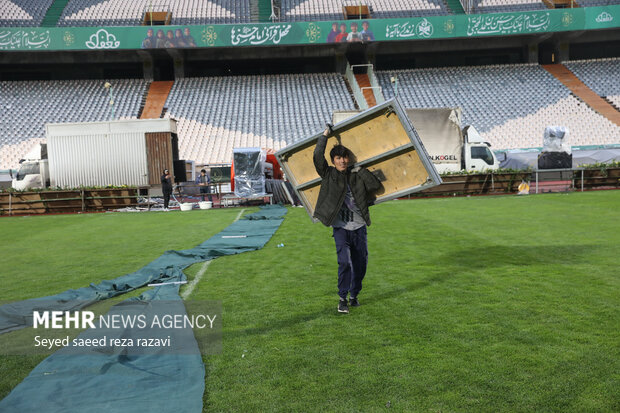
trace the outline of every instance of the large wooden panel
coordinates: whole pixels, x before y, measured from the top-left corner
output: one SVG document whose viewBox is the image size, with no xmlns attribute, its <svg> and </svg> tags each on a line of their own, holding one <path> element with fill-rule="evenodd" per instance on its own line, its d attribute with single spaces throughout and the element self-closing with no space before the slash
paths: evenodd
<svg viewBox="0 0 620 413">
<path fill-rule="evenodd" d="M 158 132 L 156 133 L 145 133 L 149 180 L 149 185 L 156 185 L 161 183 L 161 176 L 164 169 L 168 169 L 169 171 L 173 171 L 173 155 L 171 139 L 171 134 L 168 132 Z"/>
<path fill-rule="evenodd" d="M 429 175 L 423 164 L 418 151 L 412 149 L 405 152 L 396 154 L 392 156 L 387 157 L 376 163 L 368 166 L 368 169 L 372 172 L 380 171 L 385 178 L 383 182 L 383 189 L 377 193 L 378 200 L 391 195 L 405 192 L 411 189 L 416 189 L 420 186 L 425 185 L 429 179 Z"/>
<path fill-rule="evenodd" d="M 355 156 L 353 162 L 357 165 L 366 167 L 380 178 L 384 188 L 377 193 L 377 202 L 382 202 L 441 184 L 441 180 L 417 134 L 397 99 L 392 99 L 335 125 L 333 135 L 328 140 L 325 157 L 330 166 L 329 152 L 334 145 L 341 143 L 350 149 Z M 322 131 L 304 141 L 281 150 L 276 155 L 288 178 L 293 185 L 309 214 L 313 215 L 320 187 L 320 179 L 314 167 L 313 156 L 316 143 L 322 132 Z"/>
<path fill-rule="evenodd" d="M 336 135 L 328 139 L 325 157 L 330 165 L 329 153 L 330 149 L 337 144 L 339 139 L 342 144 L 351 150 L 356 157 L 355 162 L 360 163 L 412 142 L 400 121 L 393 121 L 398 118 L 393 111 L 388 108 L 374 114 L 366 119 L 361 119 L 352 123 L 350 127 L 337 130 Z M 316 144 L 315 138 L 308 145 L 290 153 L 287 162 L 291 174 L 294 178 L 294 185 L 301 185 L 319 177 L 313 165 L 313 155 Z"/>
</svg>

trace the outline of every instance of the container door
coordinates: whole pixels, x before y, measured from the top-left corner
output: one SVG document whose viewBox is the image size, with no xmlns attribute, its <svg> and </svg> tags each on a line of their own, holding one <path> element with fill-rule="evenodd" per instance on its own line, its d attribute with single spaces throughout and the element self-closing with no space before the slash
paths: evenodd
<svg viewBox="0 0 620 413">
<path fill-rule="evenodd" d="M 171 134 L 166 132 L 159 132 L 157 133 L 145 133 L 147 153 L 148 170 L 149 178 L 149 185 L 157 185 L 161 184 L 161 176 L 165 168 L 173 172 L 173 154 L 171 142 Z"/>
</svg>

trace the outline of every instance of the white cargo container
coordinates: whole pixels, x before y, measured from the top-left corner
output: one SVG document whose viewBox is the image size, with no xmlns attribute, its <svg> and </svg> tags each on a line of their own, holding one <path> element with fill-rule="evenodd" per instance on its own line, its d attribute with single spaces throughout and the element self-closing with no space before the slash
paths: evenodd
<svg viewBox="0 0 620 413">
<path fill-rule="evenodd" d="M 173 161 L 178 159 L 178 149 L 176 121 L 172 119 L 148 119 L 144 120 L 123 120 L 102 122 L 46 124 L 47 164 L 44 155 L 37 159 L 26 159 L 19 168 L 25 172 L 18 175 L 13 186 L 19 189 L 47 186 L 66 188 L 73 188 L 83 186 L 106 186 L 110 185 L 151 186 L 160 184 L 161 173 L 165 169 L 173 170 Z M 27 169 L 41 175 L 25 173 Z"/>
</svg>

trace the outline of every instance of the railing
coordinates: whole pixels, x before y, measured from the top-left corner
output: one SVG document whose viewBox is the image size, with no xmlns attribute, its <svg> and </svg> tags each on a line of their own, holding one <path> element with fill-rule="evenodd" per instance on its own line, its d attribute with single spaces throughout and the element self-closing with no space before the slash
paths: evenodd
<svg viewBox="0 0 620 413">
<path fill-rule="evenodd" d="M 382 92 L 382 87 L 380 87 L 374 71 L 374 66 L 370 65 L 367 72 L 370 81 L 371 87 L 378 89 L 378 93 L 375 92 L 375 97 L 377 104 L 379 104 L 385 102 L 385 100 L 384 96 Z"/>
<path fill-rule="evenodd" d="M 277 6 L 274 5 L 274 1 L 272 0 L 271 1 L 271 13 L 270 18 L 272 22 L 279 22 L 281 17 L 281 9 Z"/>
<path fill-rule="evenodd" d="M 144 20 L 144 24 L 149 24 L 153 26 L 154 17 L 154 13 L 156 14 L 165 13 L 165 20 L 167 21 L 170 16 L 171 18 L 171 12 L 170 5 L 169 1 L 163 1 L 165 2 L 150 3 L 144 6 L 143 12 Z M 157 19 L 156 21 L 162 21 Z"/>
<path fill-rule="evenodd" d="M 373 91 L 373 95 L 375 98 L 376 105 L 384 102 L 385 100 L 382 96 L 382 88 L 379 86 L 372 86 L 368 87 L 361 87 L 362 95 L 366 89 L 374 90 Z"/>
<path fill-rule="evenodd" d="M 140 199 L 139 192 L 143 190 L 148 191 L 148 189 L 136 188 L 116 189 L 85 189 L 30 192 L 6 192 L 0 193 L 0 215 L 15 215 L 76 212 L 98 211 L 140 206 Z"/>
<path fill-rule="evenodd" d="M 590 169 L 576 168 L 545 170 L 502 172 L 491 171 L 475 174 L 458 174 L 442 175 L 442 184 L 408 196 L 410 198 L 434 196 L 458 196 L 492 194 L 516 194 L 520 183 L 524 181 L 530 184 L 529 194 L 536 194 L 550 192 L 571 192 L 602 189 L 620 189 L 620 168 L 614 167 L 603 170 L 595 168 Z"/>
<path fill-rule="evenodd" d="M 347 67 L 345 74 L 346 78 L 348 81 L 353 93 L 353 95 L 360 109 L 368 109 L 368 105 L 361 89 L 357 81 L 354 76 L 353 67 L 366 66 L 370 65 L 355 65 L 351 66 L 348 62 Z"/>
<path fill-rule="evenodd" d="M 466 14 L 471 14 L 474 10 L 474 0 L 460 0 L 462 6 Z"/>
</svg>

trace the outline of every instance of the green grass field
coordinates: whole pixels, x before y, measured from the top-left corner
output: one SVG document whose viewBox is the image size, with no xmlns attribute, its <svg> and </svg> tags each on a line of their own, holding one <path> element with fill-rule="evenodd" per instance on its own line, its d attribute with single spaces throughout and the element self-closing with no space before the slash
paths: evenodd
<svg viewBox="0 0 620 413">
<path fill-rule="evenodd" d="M 369 229 L 369 267 L 360 298 L 362 305 L 347 315 L 336 314 L 336 256 L 330 229 L 311 222 L 303 208 L 292 208 L 272 240 L 262 250 L 214 260 L 189 298 L 193 300 L 222 300 L 224 311 L 224 352 L 204 358 L 206 369 L 205 411 L 314 411 L 513 412 L 620 411 L 620 191 L 550 195 L 432 199 L 388 202 L 371 208 L 373 224 Z M 136 270 L 166 250 L 193 247 L 231 223 L 239 212 L 238 208 L 184 213 L 117 213 L 0 219 L 2 233 L 0 263 L 1 300 L 15 300 L 51 294 Z M 42 357 L 0 357 L 0 398 L 5 396 L 40 361 Z M 190 279 L 200 270 L 201 263 L 186 270 Z"/>
</svg>

